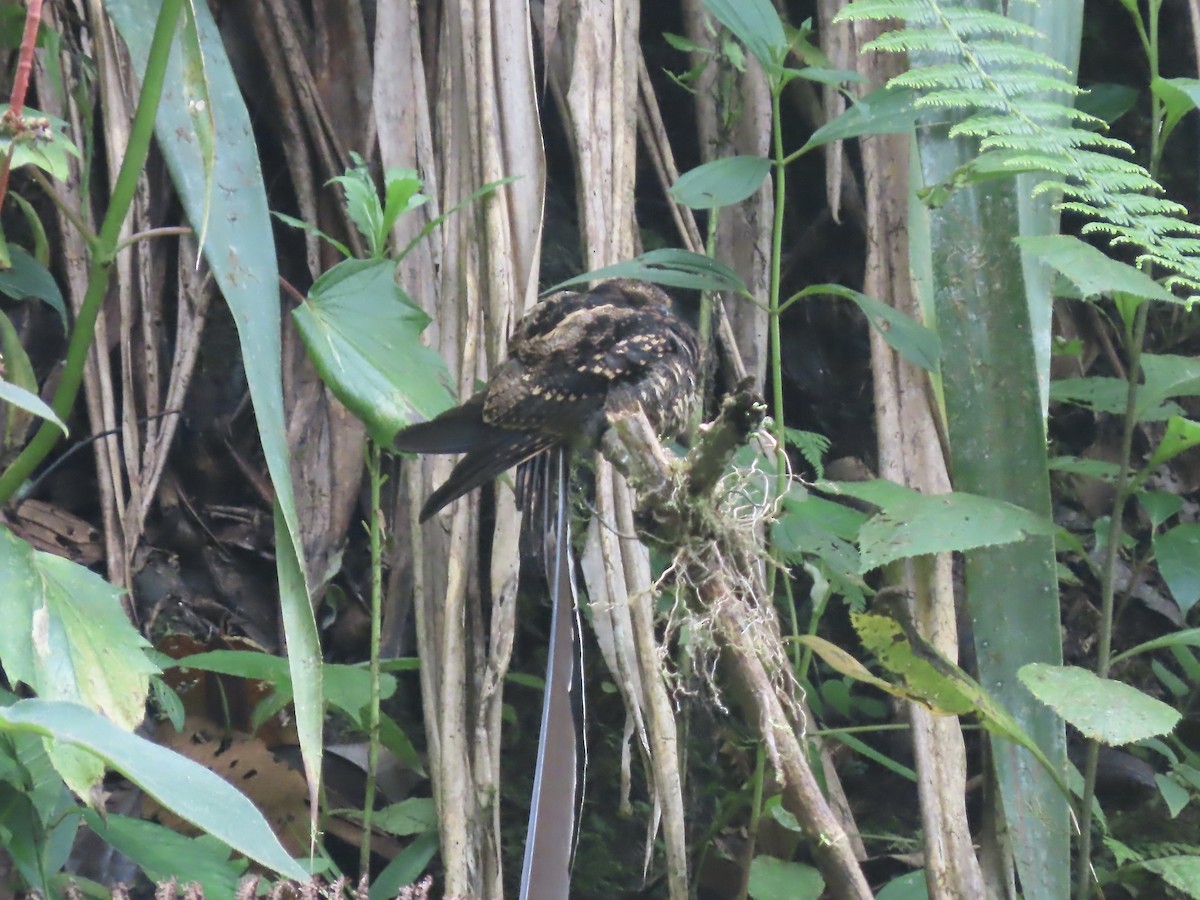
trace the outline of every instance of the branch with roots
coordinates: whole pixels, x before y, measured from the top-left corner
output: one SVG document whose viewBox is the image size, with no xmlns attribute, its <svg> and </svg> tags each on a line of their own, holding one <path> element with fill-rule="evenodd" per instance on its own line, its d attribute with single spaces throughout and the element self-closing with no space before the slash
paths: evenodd
<svg viewBox="0 0 1200 900">
<path fill-rule="evenodd" d="M 638 494 L 639 527 L 651 538 L 672 550 L 674 574 L 694 595 L 698 613 L 708 621 L 740 694 L 757 723 L 763 743 L 780 779 L 786 806 L 796 815 L 833 897 L 868 898 L 872 895 L 846 833 L 821 791 L 804 749 L 804 722 L 792 673 L 762 579 L 764 564 L 758 527 L 735 516 L 721 496 L 724 475 L 735 452 L 762 423 L 766 406 L 745 384 L 724 400 L 718 419 L 701 429 L 695 445 L 683 459 L 675 459 L 664 450 L 641 408 L 611 413 L 601 450 L 611 463 L 625 474 Z"/>
</svg>

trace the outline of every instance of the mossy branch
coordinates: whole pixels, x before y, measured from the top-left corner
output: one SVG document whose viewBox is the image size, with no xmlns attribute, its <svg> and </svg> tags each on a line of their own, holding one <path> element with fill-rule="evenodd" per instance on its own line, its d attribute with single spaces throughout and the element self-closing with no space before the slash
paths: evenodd
<svg viewBox="0 0 1200 900">
<path fill-rule="evenodd" d="M 747 549 L 756 545 L 745 537 L 743 522 L 729 518 L 719 495 L 720 485 L 734 454 L 761 425 L 767 407 L 744 385 L 725 400 L 717 420 L 701 429 L 695 446 L 683 460 L 673 459 L 662 447 L 641 408 L 609 414 L 610 427 L 602 443 L 602 453 L 629 478 L 637 493 L 640 525 L 650 538 L 673 549 L 678 577 L 694 589 L 697 606 L 710 624 L 742 698 L 759 728 L 763 743 L 781 781 L 785 805 L 797 817 L 832 896 L 855 899 L 872 896 L 847 834 L 824 797 L 805 752 L 803 736 L 804 723 L 792 691 L 794 683 L 773 614 L 764 622 L 764 609 L 748 586 L 757 585 L 761 594 L 760 555 Z"/>
</svg>

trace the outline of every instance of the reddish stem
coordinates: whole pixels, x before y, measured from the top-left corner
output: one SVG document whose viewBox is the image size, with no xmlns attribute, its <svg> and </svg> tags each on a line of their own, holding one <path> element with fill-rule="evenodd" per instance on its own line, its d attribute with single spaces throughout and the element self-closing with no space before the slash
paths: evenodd
<svg viewBox="0 0 1200 900">
<path fill-rule="evenodd" d="M 13 129 L 14 140 L 22 129 L 21 120 L 29 85 L 37 36 L 40 24 L 43 0 L 27 0 L 27 12 L 17 68 L 10 100 L 10 106 L 5 118 L 6 124 Z M 6 198 L 10 171 L 11 149 L 0 161 L 0 208 Z"/>
<path fill-rule="evenodd" d="M 37 36 L 40 23 L 43 0 L 28 0 L 26 19 L 17 69 L 10 101 L 10 114 L 15 117 L 19 117 L 23 111 L 29 84 Z"/>
</svg>

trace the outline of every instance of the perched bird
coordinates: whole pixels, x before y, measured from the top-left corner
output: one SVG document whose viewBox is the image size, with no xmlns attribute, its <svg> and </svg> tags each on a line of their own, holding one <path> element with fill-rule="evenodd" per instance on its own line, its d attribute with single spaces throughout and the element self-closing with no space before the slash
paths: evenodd
<svg viewBox="0 0 1200 900">
<path fill-rule="evenodd" d="M 637 280 L 617 279 L 603 282 L 589 292 L 559 292 L 536 304 L 519 323 L 510 340 L 507 360 L 497 368 L 487 385 L 467 401 L 429 421 L 401 429 L 394 442 L 395 449 L 420 453 L 465 453 L 445 483 L 430 495 L 419 514 L 423 522 L 448 504 L 513 467 L 551 456 L 548 452 L 594 446 L 607 426 L 607 413 L 639 402 L 660 435 L 677 437 L 686 427 L 696 402 L 699 379 L 699 343 L 694 330 L 673 311 L 669 296 L 655 285 Z M 518 500 L 524 504 L 531 479 L 527 468 L 518 478 Z"/>
</svg>

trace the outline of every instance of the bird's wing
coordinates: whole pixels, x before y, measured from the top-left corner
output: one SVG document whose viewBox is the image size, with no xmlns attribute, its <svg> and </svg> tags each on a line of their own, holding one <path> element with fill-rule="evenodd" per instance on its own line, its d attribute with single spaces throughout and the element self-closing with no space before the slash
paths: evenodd
<svg viewBox="0 0 1200 900">
<path fill-rule="evenodd" d="M 432 420 L 407 426 L 396 435 L 393 443 L 394 449 L 409 452 L 443 454 L 467 452 L 482 442 L 494 437 L 498 429 L 485 423 L 482 415 L 485 396 L 481 393 L 474 396 L 460 406 L 447 410 Z"/>
<path fill-rule="evenodd" d="M 420 521 L 425 521 L 450 503 L 495 478 L 510 468 L 520 464 L 555 445 L 559 441 L 555 436 L 526 431 L 510 431 L 494 428 L 489 438 L 481 444 L 474 445 L 455 466 L 446 482 L 430 495 L 421 510 Z"/>
</svg>

